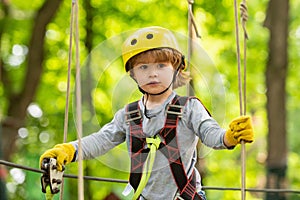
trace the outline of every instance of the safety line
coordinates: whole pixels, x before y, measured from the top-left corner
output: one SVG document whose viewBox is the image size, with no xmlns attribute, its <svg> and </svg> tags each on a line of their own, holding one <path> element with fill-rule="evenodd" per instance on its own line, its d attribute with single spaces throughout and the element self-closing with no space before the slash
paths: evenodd
<svg viewBox="0 0 300 200">
<path fill-rule="evenodd" d="M 246 0 L 242 0 L 244 1 L 240 3 L 241 22 L 242 24 L 244 40 L 243 39 L 244 47 L 244 60 L 243 64 L 244 68 L 244 80 L 243 91 L 244 97 L 243 95 L 244 101 L 244 107 L 243 114 L 246 115 L 246 104 L 247 100 L 246 93 L 246 86 L 247 80 L 246 82 L 247 76 L 247 40 L 249 39 L 246 27 L 246 23 L 248 19 L 248 12 L 247 7 Z"/>
<path fill-rule="evenodd" d="M 197 26 L 194 16 L 193 12 L 193 8 L 194 0 L 187 0 L 188 4 L 188 32 L 187 57 L 187 69 L 192 75 L 192 67 L 190 63 L 191 58 L 193 51 L 193 47 L 192 43 L 194 39 L 193 29 L 195 32 L 195 34 L 197 38 L 201 38 Z M 191 81 L 191 83 L 187 85 L 187 96 L 194 96 L 193 84 Z"/>
<path fill-rule="evenodd" d="M 240 116 L 245 115 L 246 115 L 246 57 L 244 57 L 244 61 L 243 65 L 244 69 L 244 88 L 242 88 L 241 71 L 241 62 L 240 49 L 239 40 L 240 42 L 239 35 L 238 14 L 237 4 L 237 0 L 234 0 L 234 16 L 235 24 L 236 44 L 236 54 L 237 58 L 238 74 L 238 84 L 239 98 L 240 112 Z M 246 199 L 246 195 L 245 191 L 246 185 L 246 150 L 245 143 L 242 139 L 241 144 L 241 199 L 244 200 Z M 245 23 L 247 18 L 242 18 L 243 23 L 244 37 L 246 37 L 247 36 L 245 32 Z M 244 56 L 246 56 L 246 39 L 244 39 L 245 43 L 244 44 Z M 244 5 L 244 8 L 246 8 L 246 4 L 244 0 L 242 4 Z M 247 9 L 243 9 L 243 11 L 247 11 Z"/>
<path fill-rule="evenodd" d="M 81 103 L 82 105 L 81 98 L 81 83 L 80 72 L 79 37 L 79 25 L 78 18 L 79 18 L 78 0 L 72 0 L 71 5 L 71 10 L 70 29 L 69 44 L 68 67 L 67 86 L 66 103 L 64 121 L 64 132 L 63 143 L 67 143 L 68 124 L 68 120 L 70 92 L 70 84 L 71 70 L 72 56 L 73 32 L 75 37 L 75 65 L 76 75 L 75 82 L 76 116 L 77 128 L 78 150 L 77 149 L 78 157 L 78 200 L 84 200 L 83 172 L 82 151 L 81 142 L 82 132 Z M 64 182 L 62 181 L 61 189 L 60 194 L 60 200 L 64 199 L 63 198 L 63 194 Z M 73 31 L 73 27 L 75 24 L 75 31 Z"/>
<path fill-rule="evenodd" d="M 69 39 L 68 56 L 68 60 L 67 79 L 67 83 L 66 98 L 65 107 L 64 124 L 63 139 L 63 143 L 66 143 L 67 141 L 68 129 L 69 108 L 70 100 L 70 89 L 71 71 L 72 55 L 73 33 L 74 9 L 74 5 L 73 0 L 71 6 L 70 22 Z M 64 182 L 62 178 L 62 181 L 60 189 L 60 195 L 59 199 L 62 200 L 63 198 L 64 186 Z"/>
<path fill-rule="evenodd" d="M 76 86 L 75 90 L 76 96 L 76 115 L 77 135 L 78 147 L 77 151 L 78 159 L 77 158 L 78 164 L 78 200 L 84 200 L 84 191 L 83 170 L 83 164 L 82 145 L 81 141 L 82 135 L 82 111 L 81 90 L 81 83 L 80 68 L 80 64 L 79 43 L 79 5 L 78 0 L 72 0 L 75 1 L 75 51 L 76 79 Z"/>
<path fill-rule="evenodd" d="M 246 23 L 248 19 L 248 14 L 247 9 L 246 0 L 243 0 L 240 5 L 241 23 L 242 23 L 243 33 L 243 46 L 244 46 L 243 50 L 244 54 L 243 63 L 244 74 L 243 87 L 243 104 L 244 102 L 242 114 L 245 115 L 246 115 L 246 104 L 247 102 L 246 95 L 247 97 L 246 93 L 247 73 L 247 44 L 248 36 L 246 28 Z M 246 142 L 242 141 L 242 150 L 241 154 L 242 164 L 242 188 L 246 190 L 246 148 L 245 143 Z M 242 200 L 246 199 L 245 192 L 244 193 L 242 189 Z"/>
<path fill-rule="evenodd" d="M 240 49 L 239 40 L 240 42 L 239 36 L 239 32 L 238 17 L 237 0 L 234 0 L 234 14 L 235 26 L 236 44 L 236 54 L 237 60 L 238 78 L 238 88 L 239 100 L 240 114 L 241 116 L 244 115 L 243 110 L 244 112 L 243 105 L 243 99 L 242 94 L 243 90 L 242 88 L 241 71 L 241 64 Z"/>
<path fill-rule="evenodd" d="M 69 32 L 69 36 L 68 59 L 68 65 L 67 82 L 66 101 L 65 109 L 64 122 L 64 135 L 63 140 L 64 144 L 67 140 L 68 126 L 69 102 L 70 96 L 70 87 L 71 71 L 72 55 L 73 33 L 73 29 L 74 11 L 74 3 L 72 3 L 71 8 L 70 28 Z"/>
<path fill-rule="evenodd" d="M 188 26 L 192 28 L 194 28 L 196 36 L 199 38 L 201 38 L 201 37 L 198 30 L 195 18 L 193 13 L 193 9 L 192 9 L 194 2 L 194 0 L 187 0 L 188 2 L 188 24 L 189 22 Z"/>
<path fill-rule="evenodd" d="M 274 188 L 270 189 L 264 188 L 266 189 L 246 188 L 245 187 L 245 191 L 249 192 L 268 193 L 289 193 L 300 194 L 300 190 L 286 189 L 278 189 Z M 39 173 L 44 173 L 44 171 L 42 170 L 14 163 L 3 160 L 0 160 L 0 165 L 2 165 L 10 167 L 22 169 L 28 171 Z M 83 176 L 84 180 L 92 181 L 107 182 L 116 183 L 127 184 L 129 180 L 116 179 L 99 177 L 87 176 Z M 211 190 L 230 191 L 240 191 L 241 189 L 242 188 L 231 187 L 227 187 L 207 186 L 202 186 L 203 191 L 204 190 Z M 67 174 L 62 175 L 66 178 L 77 179 L 78 177 L 77 175 Z"/>
</svg>

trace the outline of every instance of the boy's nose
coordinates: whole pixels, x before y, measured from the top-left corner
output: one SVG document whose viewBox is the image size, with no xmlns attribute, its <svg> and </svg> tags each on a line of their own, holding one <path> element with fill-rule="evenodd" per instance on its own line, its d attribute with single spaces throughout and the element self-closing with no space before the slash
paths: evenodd
<svg viewBox="0 0 300 200">
<path fill-rule="evenodd" d="M 158 69 L 151 69 L 149 72 L 149 76 L 154 77 L 156 77 L 158 75 L 157 70 Z"/>
<path fill-rule="evenodd" d="M 149 76 L 157 76 L 158 72 L 158 70 L 156 66 L 151 66 L 150 68 L 149 66 L 149 71 L 148 72 Z"/>
</svg>

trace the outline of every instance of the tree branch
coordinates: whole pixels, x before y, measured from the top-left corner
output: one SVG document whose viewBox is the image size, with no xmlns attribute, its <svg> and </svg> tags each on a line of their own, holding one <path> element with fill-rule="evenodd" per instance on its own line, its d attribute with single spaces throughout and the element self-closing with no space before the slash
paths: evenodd
<svg viewBox="0 0 300 200">
<path fill-rule="evenodd" d="M 38 11 L 34 21 L 34 26 L 32 32 L 31 39 L 29 44 L 29 48 L 27 60 L 27 69 L 23 85 L 23 88 L 19 94 L 10 94 L 9 98 L 9 103 L 7 113 L 7 117 L 2 123 L 2 136 L 1 140 L 3 149 L 4 160 L 9 160 L 10 156 L 13 152 L 15 145 L 15 141 L 17 134 L 18 129 L 23 125 L 26 115 L 26 111 L 28 106 L 33 100 L 40 82 L 40 79 L 43 71 L 44 49 L 44 42 L 46 30 L 47 26 L 54 16 L 59 7 L 63 0 L 47 0 Z"/>
</svg>

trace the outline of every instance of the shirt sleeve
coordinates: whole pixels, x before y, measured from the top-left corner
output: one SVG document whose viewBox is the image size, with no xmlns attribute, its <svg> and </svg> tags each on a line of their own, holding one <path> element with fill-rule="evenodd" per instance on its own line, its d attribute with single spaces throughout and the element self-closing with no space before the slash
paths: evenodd
<svg viewBox="0 0 300 200">
<path fill-rule="evenodd" d="M 125 120 L 124 113 L 125 113 L 124 109 L 120 109 L 115 115 L 112 121 L 107 124 L 104 126 L 97 132 L 87 136 L 83 137 L 81 141 L 82 147 L 83 159 L 91 159 L 99 156 L 104 154 L 116 146 L 124 142 L 126 138 L 126 131 L 124 125 L 124 118 Z M 78 145 L 78 140 L 70 143 L 74 145 L 75 148 L 77 153 Z"/>
<path fill-rule="evenodd" d="M 226 131 L 220 127 L 218 123 L 211 117 L 205 108 L 202 104 L 198 99 L 190 99 L 188 103 L 186 108 L 187 110 L 187 115 L 189 119 L 189 125 L 193 130 L 196 135 L 201 139 L 202 143 L 209 147 L 211 147 L 215 149 L 223 149 L 227 148 L 224 144 L 223 138 Z"/>
</svg>

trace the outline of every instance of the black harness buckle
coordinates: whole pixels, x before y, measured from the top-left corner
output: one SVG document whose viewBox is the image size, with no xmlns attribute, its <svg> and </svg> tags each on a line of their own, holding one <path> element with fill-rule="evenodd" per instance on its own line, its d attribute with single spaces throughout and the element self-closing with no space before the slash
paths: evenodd
<svg viewBox="0 0 300 200">
<path fill-rule="evenodd" d="M 184 106 L 174 104 L 170 104 L 167 106 L 167 110 L 166 113 L 169 114 L 176 115 L 180 118 L 181 118 L 183 113 L 183 109 L 182 109 Z"/>
<path fill-rule="evenodd" d="M 138 110 L 134 110 L 125 112 L 126 118 L 126 122 L 129 122 L 137 120 L 142 118 L 142 115 L 140 109 L 136 109 Z"/>
</svg>

